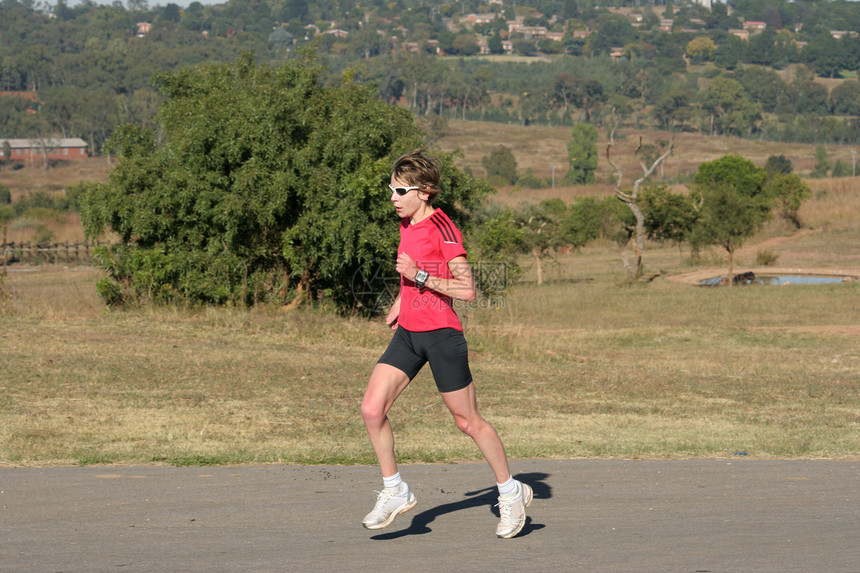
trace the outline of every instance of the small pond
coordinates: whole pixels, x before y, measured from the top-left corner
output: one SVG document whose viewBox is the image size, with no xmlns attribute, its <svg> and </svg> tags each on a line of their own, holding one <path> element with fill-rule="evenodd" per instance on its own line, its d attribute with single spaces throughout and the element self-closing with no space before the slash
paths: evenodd
<svg viewBox="0 0 860 573">
<path fill-rule="evenodd" d="M 786 275 L 752 275 L 752 273 L 746 273 L 742 275 L 735 276 L 735 284 L 749 285 L 754 284 L 782 286 L 780 285 L 809 285 L 842 283 L 842 282 L 853 280 L 849 277 L 837 276 Z M 726 282 L 725 277 L 714 277 L 714 278 L 702 280 L 700 284 L 704 285 L 713 286 L 719 285 Z"/>
</svg>

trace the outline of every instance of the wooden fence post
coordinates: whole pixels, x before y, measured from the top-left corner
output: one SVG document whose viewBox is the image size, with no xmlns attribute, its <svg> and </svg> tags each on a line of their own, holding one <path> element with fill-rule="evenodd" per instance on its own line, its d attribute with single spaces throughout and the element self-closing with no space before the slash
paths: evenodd
<svg viewBox="0 0 860 573">
<path fill-rule="evenodd" d="M 91 244 L 88 240 L 71 242 L 67 241 L 51 243 L 33 243 L 32 241 L 8 242 L 8 232 L 4 226 L 0 244 L 0 272 L 10 265 L 10 259 L 28 263 L 47 263 L 60 264 L 61 258 L 65 264 L 84 261 L 91 262 L 93 254 L 92 247 L 107 243 L 98 240 Z"/>
</svg>

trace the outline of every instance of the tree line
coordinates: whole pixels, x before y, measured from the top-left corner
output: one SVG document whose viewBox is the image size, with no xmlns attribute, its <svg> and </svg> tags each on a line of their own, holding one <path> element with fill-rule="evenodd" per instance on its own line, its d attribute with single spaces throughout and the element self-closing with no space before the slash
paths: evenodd
<svg viewBox="0 0 860 573">
<path fill-rule="evenodd" d="M 234 0 L 208 7 L 194 1 L 186 10 L 174 4 L 150 8 L 145 0 L 105 6 L 86 1 L 70 7 L 64 0 L 50 8 L 28 0 L 1 0 L 0 5 L 0 92 L 36 92 L 38 101 L 12 95 L 0 98 L 0 137 L 80 137 L 89 142 L 93 153 L 99 153 L 117 125 L 129 123 L 151 127 L 163 98 L 152 82 L 154 75 L 202 63 L 228 63 L 242 53 L 254 52 L 256 61 L 273 65 L 297 56 L 300 46 L 313 45 L 326 69 L 317 80 L 327 85 L 338 85 L 345 73 L 357 82 L 371 84 L 384 101 L 396 102 L 429 119 L 457 118 L 507 122 L 571 125 L 582 122 L 603 126 L 611 115 L 624 125 L 803 142 L 841 143 L 856 141 L 860 135 L 860 83 L 855 79 L 860 59 L 860 38 L 847 33 L 837 39 L 832 32 L 860 30 L 860 6 L 855 2 L 798 2 L 750 0 L 732 2 L 732 12 L 716 1 L 710 11 L 696 4 L 667 2 L 662 6 L 622 1 L 538 0 L 488 5 L 474 1 L 439 3 L 423 0 L 310 2 L 303 0 Z M 479 42 L 495 53 L 505 52 L 501 41 L 510 41 L 515 55 L 540 57 L 527 62 L 481 58 Z M 509 28 L 512 21 L 560 34 L 562 39 L 530 38 Z M 764 21 L 766 29 L 744 41 L 729 32 L 748 20 Z M 489 22 L 472 24 L 460 18 L 483 10 L 494 15 Z M 830 92 L 815 77 L 848 77 Z M 670 32 L 660 21 L 672 19 Z M 609 56 L 614 47 L 622 50 L 615 58 Z M 139 33 L 140 22 L 153 26 Z"/>
</svg>

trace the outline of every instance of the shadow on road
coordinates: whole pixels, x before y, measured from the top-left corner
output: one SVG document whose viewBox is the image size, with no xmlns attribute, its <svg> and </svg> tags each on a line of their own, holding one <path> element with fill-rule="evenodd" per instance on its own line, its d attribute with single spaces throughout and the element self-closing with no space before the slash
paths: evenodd
<svg viewBox="0 0 860 573">
<path fill-rule="evenodd" d="M 411 535 L 429 534 L 432 530 L 429 526 L 437 517 L 450 513 L 483 506 L 488 506 L 492 513 L 497 517 L 500 515 L 496 506 L 497 500 L 497 490 L 494 486 L 479 490 L 466 493 L 466 499 L 434 507 L 413 516 L 412 522 L 408 528 L 398 531 L 394 531 L 370 537 L 374 540 L 392 540 Z M 536 500 L 548 499 L 552 497 L 552 487 L 546 482 L 550 474 L 539 472 L 534 472 L 514 475 L 514 478 L 531 486 Z M 527 516 L 525 525 L 518 537 L 526 536 L 537 530 L 543 529 L 546 525 L 533 523 L 531 518 Z"/>
</svg>

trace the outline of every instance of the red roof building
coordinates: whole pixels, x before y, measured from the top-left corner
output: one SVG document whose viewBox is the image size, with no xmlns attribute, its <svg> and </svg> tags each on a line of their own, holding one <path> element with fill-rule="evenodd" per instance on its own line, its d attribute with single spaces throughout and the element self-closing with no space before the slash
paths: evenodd
<svg viewBox="0 0 860 573">
<path fill-rule="evenodd" d="M 0 156 L 5 160 L 43 160 L 46 153 L 48 159 L 79 159 L 88 157 L 88 144 L 80 138 L 48 138 L 46 139 L 0 139 Z M 10 157 L 4 157 L 5 142 L 9 142 L 10 152 Z"/>
</svg>

